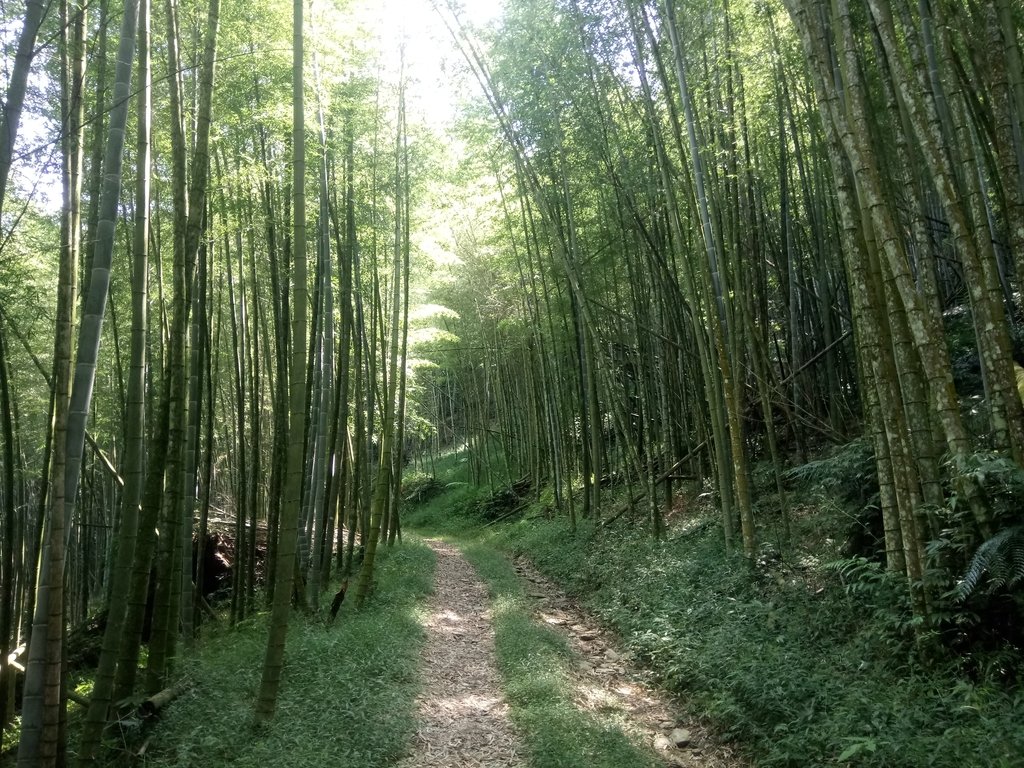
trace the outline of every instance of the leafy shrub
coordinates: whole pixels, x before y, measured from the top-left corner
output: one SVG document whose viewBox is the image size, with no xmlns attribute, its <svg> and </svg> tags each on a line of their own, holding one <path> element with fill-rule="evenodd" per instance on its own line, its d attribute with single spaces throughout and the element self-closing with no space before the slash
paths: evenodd
<svg viewBox="0 0 1024 768">
<path fill-rule="evenodd" d="M 1020 523 L 1019 511 L 1024 500 L 1024 471 L 1005 456 L 981 451 L 947 463 L 950 489 L 946 506 L 937 512 L 945 528 L 928 546 L 933 585 L 942 590 L 941 602 L 944 642 L 964 655 L 967 667 L 984 676 L 995 671 L 997 677 L 1008 679 L 1016 677 L 1002 661 L 992 663 L 984 654 L 1004 655 L 1008 648 L 1024 649 L 1024 592 L 1019 588 L 1024 579 L 1024 526 Z M 988 541 L 979 541 L 972 511 L 960 499 L 965 483 L 969 483 L 983 496 L 997 531 Z"/>
</svg>

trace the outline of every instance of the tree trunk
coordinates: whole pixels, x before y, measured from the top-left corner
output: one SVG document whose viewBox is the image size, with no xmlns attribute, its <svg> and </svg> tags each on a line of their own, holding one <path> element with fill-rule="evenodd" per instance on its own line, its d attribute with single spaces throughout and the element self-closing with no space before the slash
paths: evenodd
<svg viewBox="0 0 1024 768">
<path fill-rule="evenodd" d="M 19 743 L 18 764 L 25 767 L 55 765 L 62 750 L 58 735 L 61 701 L 64 554 L 78 488 L 87 420 L 91 402 L 104 312 L 108 296 L 131 78 L 131 68 L 135 51 L 138 2 L 128 0 L 124 11 L 114 89 L 114 108 L 111 113 L 104 167 L 106 175 L 100 210 L 100 221 L 91 277 L 78 338 L 78 354 L 68 409 L 63 419 L 66 426 L 65 462 L 57 462 L 54 478 L 62 495 L 55 494 L 42 561 L 44 565 L 36 597 L 36 608 L 26 673 L 21 739 Z M 66 352 L 57 357 L 71 360 L 69 344 Z"/>
<path fill-rule="evenodd" d="M 273 599 L 267 648 L 263 666 L 261 683 L 255 707 L 255 715 L 258 722 L 269 721 L 274 714 L 283 665 L 286 635 L 294 582 L 298 516 L 301 503 L 304 461 L 304 437 L 302 427 L 306 417 L 305 371 L 307 294 L 305 170 L 305 141 L 303 79 L 303 0 L 295 0 L 293 7 L 293 140 L 292 190 L 293 198 L 293 254 L 292 357 L 290 375 L 290 412 L 288 466 L 279 530 Z"/>
</svg>

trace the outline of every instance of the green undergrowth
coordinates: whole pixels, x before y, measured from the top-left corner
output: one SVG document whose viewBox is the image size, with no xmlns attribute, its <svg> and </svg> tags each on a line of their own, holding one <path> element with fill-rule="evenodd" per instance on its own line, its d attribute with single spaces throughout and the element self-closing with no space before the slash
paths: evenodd
<svg viewBox="0 0 1024 768">
<path fill-rule="evenodd" d="M 483 521 L 476 513 L 476 506 L 481 496 L 481 490 L 464 482 L 455 482 L 447 485 L 442 493 L 433 497 L 428 501 L 409 510 L 403 519 L 403 526 L 409 526 L 424 534 L 435 534 L 445 536 L 458 536 L 464 534 L 471 534 L 479 529 Z"/>
<path fill-rule="evenodd" d="M 662 765 L 653 755 L 633 745 L 620 729 L 575 707 L 571 693 L 570 668 L 575 659 L 565 640 L 557 631 L 534 623 L 520 582 L 506 558 L 487 543 L 477 542 L 465 548 L 464 553 L 488 586 L 492 602 L 498 661 L 513 719 L 523 736 L 529 751 L 533 768 L 651 768 Z"/>
<path fill-rule="evenodd" d="M 478 506 L 490 495 L 472 482 L 468 460 L 464 455 L 450 453 L 437 460 L 434 473 L 412 470 L 404 471 L 402 480 L 403 510 L 403 527 L 408 526 L 428 535 L 454 536 L 469 534 L 478 529 L 484 521 L 479 513 Z"/>
<path fill-rule="evenodd" d="M 215 768 L 222 766 L 366 768 L 393 764 L 406 749 L 414 727 L 414 702 L 419 686 L 417 672 L 423 636 L 420 613 L 432 587 L 434 556 L 427 546 L 409 536 L 403 545 L 379 552 L 376 587 L 369 605 L 357 613 L 345 604 L 333 625 L 326 624 L 322 613 L 308 618 L 294 613 L 286 645 L 286 664 L 275 717 L 266 730 L 254 727 L 251 709 L 259 684 L 266 643 L 266 613 L 208 639 L 184 673 L 195 683 L 194 688 L 171 706 L 155 729 L 143 765 Z"/>
<path fill-rule="evenodd" d="M 887 607 L 871 605 L 871 593 L 851 599 L 835 575 L 809 564 L 757 570 L 738 558 L 726 556 L 717 526 L 695 526 L 693 534 L 672 533 L 663 544 L 642 530 L 599 532 L 583 527 L 573 536 L 562 523 L 533 521 L 505 527 L 497 538 L 501 546 L 527 555 L 539 568 L 585 600 L 588 607 L 617 630 L 631 648 L 655 670 L 669 690 L 689 698 L 698 712 L 719 727 L 723 739 L 739 741 L 760 766 L 850 765 L 906 767 L 1021 766 L 1024 762 L 1024 696 L 998 684 L 965 679 L 953 660 L 922 662 L 895 630 Z"/>
<path fill-rule="evenodd" d="M 406 524 L 456 534 L 476 548 L 492 546 L 525 556 L 601 618 L 659 677 L 666 689 L 682 698 L 716 730 L 720 739 L 734 743 L 759 766 L 857 766 L 961 768 L 980 766 L 1003 768 L 1024 765 L 1024 694 L 1014 682 L 1021 658 L 1011 647 L 986 666 L 947 653 L 922 654 L 886 573 L 867 561 L 850 559 L 842 569 L 826 567 L 836 552 L 761 559 L 756 566 L 725 552 L 719 525 L 698 513 L 673 523 L 664 541 L 655 542 L 647 530 L 623 520 L 607 530 L 583 523 L 572 533 L 564 519 L 546 519 L 535 508 L 518 520 L 485 527 L 469 489 L 436 497 L 406 515 Z M 498 590 L 499 606 L 516 594 L 506 585 Z M 523 685 L 541 685 L 539 673 Z"/>
</svg>

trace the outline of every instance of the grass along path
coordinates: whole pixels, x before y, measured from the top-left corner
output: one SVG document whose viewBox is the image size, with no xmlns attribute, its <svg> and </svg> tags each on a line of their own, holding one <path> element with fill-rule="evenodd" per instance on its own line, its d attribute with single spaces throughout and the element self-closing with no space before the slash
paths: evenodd
<svg viewBox="0 0 1024 768">
<path fill-rule="evenodd" d="M 325 625 L 321 616 L 296 615 L 289 633 L 287 677 L 275 720 L 263 731 L 251 726 L 251 706 L 265 643 L 265 616 L 258 616 L 210 641 L 185 673 L 196 685 L 172 706 L 148 738 L 144 764 L 151 766 L 240 767 L 329 765 L 344 768 L 659 768 L 670 766 L 721 768 L 739 764 L 706 743 L 699 728 L 686 723 L 692 741 L 683 749 L 669 744 L 669 737 L 678 724 L 672 703 L 644 685 L 626 657 L 615 650 L 609 638 L 553 585 L 521 562 L 514 567 L 501 551 L 481 541 L 466 545 L 465 557 L 451 544 L 408 536 L 404 545 L 383 551 L 374 598 L 361 613 L 345 605 L 335 625 Z M 137 747 L 140 737 L 124 734 Z"/>
<path fill-rule="evenodd" d="M 358 613 L 347 602 L 333 625 L 325 625 L 323 612 L 312 617 L 294 613 L 287 642 L 285 675 L 275 717 L 265 730 L 252 726 L 252 702 L 258 685 L 266 641 L 266 613 L 204 641 L 201 653 L 181 671 L 196 685 L 171 706 L 150 736 L 144 760 L 130 761 L 134 765 L 209 768 L 308 768 L 315 765 L 336 768 L 383 768 L 393 765 L 405 752 L 415 729 L 414 701 L 419 689 L 417 667 L 424 636 L 422 624 L 425 603 L 432 589 L 434 557 L 429 548 L 412 536 L 402 545 L 380 551 L 373 599 Z M 125 732 L 126 748 L 139 736 Z"/>
<path fill-rule="evenodd" d="M 418 699 L 419 719 L 412 753 L 400 765 L 406 768 L 519 768 L 524 765 L 518 739 L 509 721 L 495 659 L 494 636 L 489 614 L 486 590 L 462 555 L 450 544 L 437 540 L 429 542 L 437 558 L 435 590 L 426 624 L 427 640 L 423 653 L 423 689 Z"/>
<path fill-rule="evenodd" d="M 732 750 L 713 739 L 704 724 L 692 716 L 686 717 L 685 709 L 656 686 L 651 672 L 635 666 L 632 653 L 622 650 L 613 634 L 609 633 L 575 601 L 542 575 L 523 556 L 514 559 L 514 571 L 527 585 L 535 622 L 550 626 L 563 635 L 578 660 L 572 679 L 577 706 L 613 723 L 627 733 L 633 743 L 653 745 L 670 765 L 706 768 L 734 768 L 744 764 Z"/>
<path fill-rule="evenodd" d="M 654 768 L 663 766 L 724 765 L 710 761 L 690 762 L 697 755 L 670 747 L 655 752 L 651 730 L 640 725 L 634 708 L 645 709 L 670 727 L 668 705 L 635 682 L 628 682 L 616 670 L 615 687 L 631 692 L 626 695 L 605 695 L 603 686 L 611 680 L 598 681 L 581 673 L 581 660 L 573 652 L 565 636 L 553 624 L 534 620 L 535 603 L 509 561 L 498 550 L 479 542 L 467 546 L 464 553 L 487 584 L 491 596 L 499 667 L 503 676 L 513 721 L 519 726 L 530 755 L 532 768 Z M 551 585 L 543 585 L 544 598 L 556 597 Z M 616 666 L 625 672 L 626 661 L 619 659 Z"/>
<path fill-rule="evenodd" d="M 858 483 L 857 462 L 842 461 L 811 489 L 800 490 L 800 514 L 794 516 L 794 542 L 783 558 L 750 564 L 725 553 L 718 509 L 699 499 L 683 498 L 663 540 L 655 541 L 645 525 L 634 523 L 604 529 L 584 520 L 573 532 L 564 516 L 552 519 L 546 503 L 535 504 L 518 519 L 490 525 L 499 493 L 473 485 L 468 460 L 453 453 L 409 488 L 419 500 L 403 520 L 408 529 L 477 543 L 469 553 L 492 583 L 492 595 L 503 604 L 496 613 L 500 665 L 511 686 L 529 690 L 529 675 L 516 669 L 543 669 L 542 662 L 529 656 L 530 640 L 503 640 L 510 627 L 535 635 L 534 646 L 550 643 L 549 658 L 567 687 L 580 662 L 567 661 L 566 642 L 550 631 L 565 628 L 582 655 L 587 644 L 573 626 L 603 626 L 639 664 L 649 669 L 661 687 L 685 700 L 678 709 L 698 716 L 704 727 L 685 721 L 702 753 L 700 766 L 718 755 L 706 733 L 758 766 L 850 765 L 877 768 L 1024 766 L 1024 703 L 1013 645 L 979 647 L 962 654 L 935 636 L 919 647 L 899 580 L 890 579 L 870 561 L 848 560 L 858 571 L 838 570 L 839 546 L 851 512 L 821 489 Z M 534 604 L 493 550 L 521 555 L 600 620 L 595 625 L 566 618 L 566 624 L 544 622 L 548 632 L 539 632 L 528 622 L 535 611 L 561 621 L 563 613 L 539 596 Z M 551 708 L 566 710 L 575 692 L 549 685 Z M 530 698 L 510 691 L 513 719 L 522 726 Z M 552 589 L 526 578 L 526 592 L 551 596 Z M 606 659 L 589 659 L 594 668 L 611 666 Z M 524 739 L 532 751 L 537 739 L 525 732 Z M 615 507 L 614 494 L 606 495 L 609 510 Z"/>
</svg>

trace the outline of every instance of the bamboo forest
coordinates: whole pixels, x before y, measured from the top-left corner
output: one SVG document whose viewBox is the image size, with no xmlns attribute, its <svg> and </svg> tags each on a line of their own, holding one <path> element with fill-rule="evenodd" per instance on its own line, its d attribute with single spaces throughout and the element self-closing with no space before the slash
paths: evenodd
<svg viewBox="0 0 1024 768">
<path fill-rule="evenodd" d="M 0 24 L 0 767 L 98 766 L 420 768 L 615 768 L 781 766 L 1024 767 L 1024 6 L 1017 0 L 54 0 L 3 0 Z"/>
</svg>

